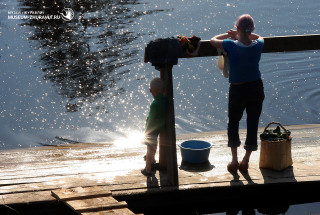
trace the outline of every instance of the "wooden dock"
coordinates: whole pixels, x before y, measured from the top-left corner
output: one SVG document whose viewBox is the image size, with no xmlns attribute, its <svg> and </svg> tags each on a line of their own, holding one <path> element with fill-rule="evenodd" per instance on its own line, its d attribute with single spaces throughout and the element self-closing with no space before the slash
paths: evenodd
<svg viewBox="0 0 320 215">
<path fill-rule="evenodd" d="M 0 155 L 0 197 L 1 204 L 11 207 L 36 204 L 44 204 L 57 201 L 51 191 L 62 189 L 98 189 L 112 192 L 114 198 L 118 201 L 127 201 L 129 209 L 133 208 L 135 213 L 143 213 L 144 201 L 154 198 L 164 200 L 158 205 L 165 204 L 166 200 L 172 202 L 168 205 L 180 202 L 182 196 L 203 194 L 210 195 L 211 200 L 229 201 L 229 197 L 220 191 L 232 193 L 253 190 L 265 189 L 272 190 L 272 187 L 282 188 L 289 186 L 297 191 L 299 186 L 310 185 L 320 187 L 320 141 L 319 137 L 320 129 L 320 124 L 308 125 L 286 126 L 292 133 L 292 148 L 293 166 L 283 171 L 279 172 L 259 168 L 259 151 L 253 153 L 248 174 L 232 174 L 227 171 L 226 167 L 231 158 L 230 149 L 226 146 L 227 140 L 226 131 L 222 131 L 194 134 L 181 135 L 177 137 L 177 144 L 193 138 L 207 141 L 213 144 L 208 163 L 204 165 L 188 165 L 182 162 L 179 149 L 177 153 L 178 161 L 179 187 L 173 187 L 168 184 L 166 172 L 158 171 L 155 176 L 147 178 L 139 172 L 145 166 L 143 158 L 146 150 L 144 145 L 131 142 L 123 146 L 116 146 L 111 143 L 94 143 L 72 144 L 56 147 L 41 147 L 11 150 L 1 150 Z M 245 139 L 245 131 L 241 129 L 241 140 Z M 143 202 L 137 208 L 138 200 L 134 198 L 140 198 Z M 240 147 L 239 156 L 243 155 L 244 149 Z M 320 188 L 312 188 L 314 192 Z M 307 191 L 305 186 L 300 189 Z M 259 133 L 264 129 L 260 128 Z"/>
</svg>

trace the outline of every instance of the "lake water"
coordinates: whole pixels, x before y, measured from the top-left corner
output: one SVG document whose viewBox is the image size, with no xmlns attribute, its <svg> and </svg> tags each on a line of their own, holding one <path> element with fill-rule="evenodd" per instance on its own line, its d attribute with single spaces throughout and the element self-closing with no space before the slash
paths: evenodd
<svg viewBox="0 0 320 215">
<path fill-rule="evenodd" d="M 64 143 L 65 139 L 82 142 L 115 142 L 120 143 L 131 138 L 141 138 L 148 109 L 152 98 L 148 90 L 149 81 L 160 74 L 149 64 L 143 63 L 144 49 L 147 43 L 153 39 L 175 36 L 179 34 L 189 36 L 196 35 L 206 40 L 233 27 L 234 22 L 238 16 L 244 13 L 250 13 L 255 20 L 256 28 L 255 32 L 263 36 L 275 36 L 309 34 L 319 34 L 320 24 L 320 9 L 318 0 L 249 1 L 245 0 L 216 1 L 198 0 L 157 1 L 153 0 L 121 0 L 53 1 L 27 0 L 11 1 L 1 0 L 0 7 L 0 145 L 2 149 L 37 146 L 41 143 L 54 145 Z M 320 123 L 320 55 L 319 51 L 305 51 L 301 52 L 263 54 L 260 65 L 264 80 L 266 97 L 259 126 L 265 126 L 271 121 L 279 121 L 284 125 Z M 224 78 L 217 66 L 217 57 L 179 59 L 179 63 L 173 69 L 176 124 L 177 134 L 221 130 L 225 130 L 227 125 L 227 108 L 228 80 Z M 74 18 L 69 21 L 62 20 L 61 11 L 70 7 L 74 12 Z M 240 127 L 245 128 L 244 119 Z M 45 15 L 53 15 L 45 20 Z M 30 14 L 35 16 L 26 18 Z"/>
</svg>

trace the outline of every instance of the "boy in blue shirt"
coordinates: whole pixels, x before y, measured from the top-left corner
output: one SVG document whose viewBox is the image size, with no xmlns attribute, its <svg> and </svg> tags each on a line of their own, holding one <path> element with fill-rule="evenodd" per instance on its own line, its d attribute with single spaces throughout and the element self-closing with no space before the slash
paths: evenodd
<svg viewBox="0 0 320 215">
<path fill-rule="evenodd" d="M 161 130 L 165 128 L 166 114 L 166 107 L 167 101 L 164 95 L 165 83 L 159 78 L 154 78 L 150 83 L 150 92 L 154 98 L 150 106 L 148 116 L 146 120 L 145 131 L 145 137 L 144 144 L 147 145 L 146 164 L 145 168 L 141 170 L 141 173 L 146 176 L 151 176 L 155 173 L 152 172 L 152 166 L 155 162 L 155 156 L 157 148 L 157 139 L 159 135 Z"/>
</svg>

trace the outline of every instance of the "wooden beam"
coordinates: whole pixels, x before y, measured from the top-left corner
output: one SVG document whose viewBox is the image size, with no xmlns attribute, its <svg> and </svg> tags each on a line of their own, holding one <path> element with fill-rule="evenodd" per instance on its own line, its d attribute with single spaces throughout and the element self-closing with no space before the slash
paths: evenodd
<svg viewBox="0 0 320 215">
<path fill-rule="evenodd" d="M 166 153 L 168 135 L 169 131 L 168 126 L 166 126 L 167 127 L 166 128 L 160 131 L 159 144 L 159 166 L 160 170 L 166 170 L 167 168 L 167 151 Z M 160 77 L 165 83 L 165 93 L 164 93 L 168 100 L 169 100 L 167 93 L 168 77 L 167 70 L 169 69 L 166 67 L 162 67 L 160 70 Z M 166 121 L 166 125 L 168 124 L 168 113 L 167 116 Z M 168 111 L 169 107 L 167 105 L 167 113 L 169 112 Z M 172 70 L 172 65 L 171 68 Z"/>
<path fill-rule="evenodd" d="M 264 46 L 263 53 L 278 52 L 300 51 L 313 50 L 319 50 L 320 48 L 320 37 L 319 33 L 314 35 L 302 35 L 286 36 L 270 37 L 266 37 L 264 38 L 265 42 Z"/>
<path fill-rule="evenodd" d="M 166 88 L 165 95 L 167 98 L 168 103 L 167 104 L 167 110 L 166 127 L 165 131 L 160 133 L 160 152 L 159 164 L 161 169 L 167 169 L 168 181 L 172 186 L 178 186 L 178 176 L 176 148 L 176 143 L 175 122 L 174 105 L 173 90 L 172 67 L 172 65 L 168 65 L 160 69 L 160 78 L 165 81 Z"/>
<path fill-rule="evenodd" d="M 167 154 L 166 150 L 167 142 L 167 129 L 164 129 L 160 131 L 159 144 L 159 169 L 162 170 L 166 170 L 167 168 Z"/>
<path fill-rule="evenodd" d="M 312 35 L 296 35 L 284 36 L 268 37 L 264 37 L 265 42 L 264 46 L 263 53 L 278 52 L 300 51 L 311 50 L 319 50 L 320 48 L 320 34 L 316 34 Z M 197 56 L 194 57 L 200 57 L 217 56 L 218 54 L 216 48 L 212 47 L 209 40 L 203 40 L 202 39 L 200 48 Z"/>
<path fill-rule="evenodd" d="M 216 48 L 215 48 L 211 45 L 209 40 L 202 40 L 200 44 L 200 46 L 199 51 L 197 56 L 194 57 L 203 57 L 214 56 L 218 56 L 218 53 Z"/>
</svg>

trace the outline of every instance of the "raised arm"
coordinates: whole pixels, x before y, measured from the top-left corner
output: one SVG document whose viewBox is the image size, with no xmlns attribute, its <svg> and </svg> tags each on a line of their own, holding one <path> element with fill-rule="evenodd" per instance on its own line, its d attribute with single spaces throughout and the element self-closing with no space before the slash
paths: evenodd
<svg viewBox="0 0 320 215">
<path fill-rule="evenodd" d="M 221 34 L 213 37 L 212 39 L 211 37 L 210 43 L 212 46 L 218 48 L 223 49 L 222 42 L 223 44 L 223 40 L 228 38 L 229 37 L 228 33 L 224 33 L 226 34 Z"/>
<path fill-rule="evenodd" d="M 217 48 L 223 49 L 222 43 L 224 39 L 230 38 L 235 39 L 236 39 L 237 35 L 237 31 L 233 30 L 229 30 L 228 32 L 227 30 L 227 33 L 222 34 L 215 36 L 212 38 L 211 37 L 210 44 L 213 46 Z"/>
</svg>

